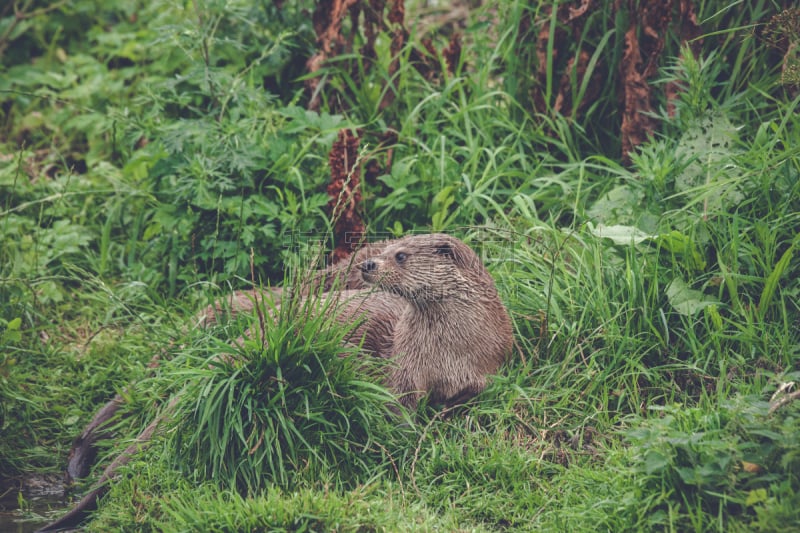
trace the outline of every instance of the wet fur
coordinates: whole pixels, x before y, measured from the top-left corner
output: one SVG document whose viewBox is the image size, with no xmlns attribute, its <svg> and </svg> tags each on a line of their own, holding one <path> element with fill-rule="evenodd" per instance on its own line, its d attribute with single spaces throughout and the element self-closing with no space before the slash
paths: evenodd
<svg viewBox="0 0 800 533">
<path fill-rule="evenodd" d="M 393 328 L 391 354 L 395 363 L 386 384 L 399 395 L 401 403 L 413 409 L 421 397 L 427 394 L 432 403 L 451 405 L 461 403 L 485 389 L 487 376 L 495 373 L 511 351 L 513 341 L 510 317 L 498 296 L 494 282 L 475 253 L 459 239 L 443 234 L 411 236 L 389 243 L 381 253 L 360 264 L 364 281 L 392 295 L 401 296 L 404 305 Z"/>
<path fill-rule="evenodd" d="M 367 354 L 393 360 L 385 382 L 406 408 L 415 409 L 422 396 L 428 395 L 431 402 L 448 406 L 462 403 L 484 390 L 487 376 L 495 373 L 511 351 L 513 341 L 510 317 L 498 296 L 494 282 L 476 254 L 462 241 L 444 234 L 425 234 L 374 244 L 357 252 L 351 260 L 318 273 L 300 294 L 308 294 L 310 290 L 333 290 L 324 294 L 323 299 L 335 299 L 334 305 L 320 305 L 334 314 L 337 322 L 357 324 L 346 340 L 353 344 L 360 344 Z M 251 312 L 258 296 L 258 292 L 247 291 L 233 294 L 227 306 L 230 313 Z M 206 309 L 202 317 L 215 320 L 222 308 L 217 304 Z M 282 293 L 273 291 L 272 296 L 280 297 Z"/>
</svg>

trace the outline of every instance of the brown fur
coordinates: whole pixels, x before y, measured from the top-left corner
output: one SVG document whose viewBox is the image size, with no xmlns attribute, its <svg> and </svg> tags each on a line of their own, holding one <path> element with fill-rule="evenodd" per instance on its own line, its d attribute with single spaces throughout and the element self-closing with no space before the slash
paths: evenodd
<svg viewBox="0 0 800 533">
<path fill-rule="evenodd" d="M 463 402 L 482 391 L 486 385 L 486 377 L 496 372 L 511 350 L 513 341 L 510 317 L 498 296 L 494 282 L 475 253 L 459 239 L 443 234 L 424 234 L 370 245 L 362 249 L 345 261 L 317 273 L 299 294 L 306 295 L 322 287 L 324 306 L 342 323 L 358 322 L 347 340 L 354 344 L 361 344 L 364 351 L 372 355 L 394 360 L 385 384 L 398 395 L 401 403 L 413 409 L 426 393 L 433 403 L 451 405 Z M 264 297 L 259 291 L 241 291 L 233 294 L 225 306 L 217 304 L 206 309 L 201 315 L 201 324 L 213 324 L 223 309 L 233 314 L 252 311 L 258 298 Z M 269 297 L 278 302 L 282 295 L 281 289 L 272 289 Z"/>
<path fill-rule="evenodd" d="M 327 293 L 332 290 L 352 290 L 368 288 L 356 266 L 368 258 L 379 253 L 386 244 L 382 242 L 368 244 L 349 257 L 325 269 L 314 272 L 298 291 L 301 295 L 307 295 L 319 291 Z M 232 316 L 253 311 L 257 303 L 266 297 L 271 303 L 278 304 L 283 297 L 283 290 L 280 286 L 271 288 L 235 291 L 228 296 L 207 307 L 196 316 L 196 323 L 201 327 L 209 327 L 215 325 L 222 316 L 228 315 Z"/>
<path fill-rule="evenodd" d="M 423 395 L 428 394 L 432 403 L 459 404 L 485 389 L 487 376 L 496 372 L 511 351 L 513 341 L 511 321 L 505 308 L 498 296 L 494 282 L 475 253 L 459 239 L 443 234 L 410 236 L 388 243 L 379 254 L 369 258 L 360 265 L 364 280 L 385 292 L 387 298 L 399 296 L 405 301 L 393 326 L 391 353 L 395 363 L 387 379 L 388 386 L 400 396 L 400 402 L 412 409 Z"/>
</svg>

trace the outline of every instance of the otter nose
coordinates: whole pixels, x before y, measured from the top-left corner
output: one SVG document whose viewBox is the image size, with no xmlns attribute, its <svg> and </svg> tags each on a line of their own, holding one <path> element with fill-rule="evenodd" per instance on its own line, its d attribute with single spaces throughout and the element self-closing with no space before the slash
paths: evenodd
<svg viewBox="0 0 800 533">
<path fill-rule="evenodd" d="M 374 260 L 369 259 L 362 262 L 360 268 L 362 272 L 363 273 L 367 273 L 375 271 L 377 269 L 377 265 Z"/>
</svg>

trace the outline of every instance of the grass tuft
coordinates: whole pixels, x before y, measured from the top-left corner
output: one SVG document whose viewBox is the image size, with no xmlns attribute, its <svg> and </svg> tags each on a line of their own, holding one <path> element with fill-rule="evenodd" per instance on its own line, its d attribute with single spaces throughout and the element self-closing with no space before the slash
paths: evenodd
<svg viewBox="0 0 800 533">
<path fill-rule="evenodd" d="M 259 491 L 270 484 L 290 489 L 305 483 L 330 483 L 334 486 L 352 486 L 382 467 L 388 467 L 394 442 L 401 434 L 397 427 L 401 420 L 393 397 L 374 380 L 385 362 L 361 358 L 356 347 L 342 347 L 350 328 L 338 325 L 329 315 L 335 302 L 315 298 L 290 303 L 285 301 L 278 311 L 266 304 L 253 318 L 255 325 L 262 319 L 263 329 L 253 325 L 250 336 L 237 347 L 213 338 L 209 347 L 214 355 L 189 358 L 164 378 L 186 384 L 176 415 L 174 448 L 180 451 L 181 462 L 191 468 L 200 468 L 206 477 L 247 494 Z"/>
</svg>

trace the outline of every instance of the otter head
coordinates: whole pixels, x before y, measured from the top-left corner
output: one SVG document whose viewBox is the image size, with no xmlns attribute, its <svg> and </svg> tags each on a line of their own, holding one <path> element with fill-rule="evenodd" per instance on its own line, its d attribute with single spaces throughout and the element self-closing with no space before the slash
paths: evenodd
<svg viewBox="0 0 800 533">
<path fill-rule="evenodd" d="M 473 284 L 468 283 L 466 277 L 475 278 L 474 274 L 485 272 L 482 264 L 475 253 L 459 239 L 443 234 L 426 234 L 409 236 L 390 243 L 381 253 L 362 262 L 360 268 L 364 281 L 382 290 L 396 294 L 414 302 L 422 303 L 456 297 L 465 297 Z"/>
</svg>

